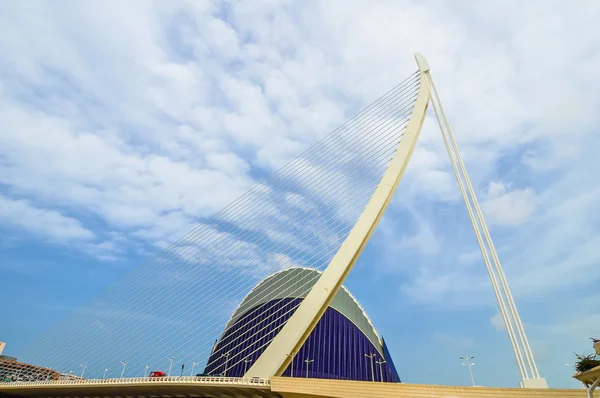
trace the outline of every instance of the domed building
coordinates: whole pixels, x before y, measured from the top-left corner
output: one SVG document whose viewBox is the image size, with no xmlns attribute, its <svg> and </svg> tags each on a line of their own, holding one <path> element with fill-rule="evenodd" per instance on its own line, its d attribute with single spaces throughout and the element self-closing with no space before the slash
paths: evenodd
<svg viewBox="0 0 600 398">
<path fill-rule="evenodd" d="M 366 313 L 346 288 L 341 287 L 318 323 L 285 372 L 283 376 L 372 381 L 401 382 L 384 341 L 377 333 Z M 215 344 L 204 374 L 241 377 L 264 351 L 270 342 L 290 317 L 320 276 L 321 272 L 313 269 L 305 268 L 290 268 L 267 277 L 252 289 L 233 313 L 222 335 Z"/>
</svg>

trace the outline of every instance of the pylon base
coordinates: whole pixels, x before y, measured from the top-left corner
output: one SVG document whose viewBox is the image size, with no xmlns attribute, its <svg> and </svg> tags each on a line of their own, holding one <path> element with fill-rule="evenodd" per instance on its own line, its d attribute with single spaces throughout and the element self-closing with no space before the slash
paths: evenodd
<svg viewBox="0 0 600 398">
<path fill-rule="evenodd" d="M 523 379 L 520 383 L 521 388 L 545 389 L 549 389 L 545 378 L 532 378 L 528 379 Z"/>
</svg>

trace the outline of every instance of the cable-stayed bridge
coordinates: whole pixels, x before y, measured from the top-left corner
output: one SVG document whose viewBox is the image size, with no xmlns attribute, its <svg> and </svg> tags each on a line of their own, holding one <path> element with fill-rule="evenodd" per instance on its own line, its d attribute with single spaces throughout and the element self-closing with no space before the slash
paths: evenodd
<svg viewBox="0 0 600 398">
<path fill-rule="evenodd" d="M 81 380 L 69 380 L 71 384 L 83 388 L 119 382 L 119 387 L 136 391 L 133 386 L 196 384 L 207 387 L 205 396 L 212 396 L 214 388 L 253 389 L 259 396 L 271 377 L 293 373 L 306 364 L 306 378 L 315 359 L 297 357 L 341 290 L 342 285 L 385 211 L 402 177 L 418 138 L 428 106 L 432 106 L 477 238 L 522 380 L 522 387 L 547 387 L 540 375 L 501 265 L 425 59 L 417 54 L 418 70 L 392 89 L 272 175 L 210 218 L 202 221 L 190 232 L 36 339 L 20 353 L 19 362 L 32 365 L 28 367 L 6 364 L 0 371 L 7 387 L 21 384 L 37 394 L 65 384 L 57 375 L 80 374 Z M 379 345 L 371 340 L 365 346 L 365 358 L 353 363 L 343 355 L 331 360 L 339 375 L 351 375 L 354 367 L 362 367 L 365 377 L 389 377 L 395 370 L 384 371 L 383 366 L 392 366 L 383 342 Z M 255 287 L 276 272 L 305 268 L 317 271 L 296 274 L 262 291 Z M 356 311 L 346 317 L 356 324 L 369 317 Z M 242 307 L 249 309 L 260 308 L 260 318 L 251 311 L 232 317 Z M 358 344 L 349 337 L 338 339 L 337 345 Z M 146 376 L 155 369 L 166 370 L 153 379 Z M 340 311 L 354 304 L 347 298 Z M 135 394 L 145 395 L 143 388 Z"/>
</svg>

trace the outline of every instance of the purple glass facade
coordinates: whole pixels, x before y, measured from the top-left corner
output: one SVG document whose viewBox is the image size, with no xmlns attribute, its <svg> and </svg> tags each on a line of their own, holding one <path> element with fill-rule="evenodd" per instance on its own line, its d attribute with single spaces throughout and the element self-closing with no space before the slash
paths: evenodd
<svg viewBox="0 0 600 398">
<path fill-rule="evenodd" d="M 306 377 L 308 368 L 308 377 L 315 378 L 340 379 L 370 381 L 401 382 L 385 345 L 377 350 L 373 344 L 357 326 L 337 310 L 329 307 L 307 340 L 294 358 L 293 363 L 284 371 L 284 376 L 292 376 L 293 367 L 293 377 Z M 216 344 L 210 357 L 204 373 L 240 377 L 262 353 L 283 325 L 291 316 L 302 298 L 287 298 L 273 300 L 262 304 L 246 312 L 222 337 Z M 374 353 L 372 368 L 370 358 L 365 355 Z M 386 363 L 377 364 L 382 361 Z"/>
</svg>

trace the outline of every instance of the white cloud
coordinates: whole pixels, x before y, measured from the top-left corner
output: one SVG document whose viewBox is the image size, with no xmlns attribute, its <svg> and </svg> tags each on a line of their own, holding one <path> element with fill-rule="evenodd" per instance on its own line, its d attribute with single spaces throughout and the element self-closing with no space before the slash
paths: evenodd
<svg viewBox="0 0 600 398">
<path fill-rule="evenodd" d="M 517 226 L 527 221 L 534 214 L 537 204 L 537 199 L 536 194 L 531 188 L 521 189 L 509 189 L 501 182 L 491 182 L 488 188 L 488 198 L 482 204 L 482 208 L 486 218 L 486 222 L 502 226 Z"/>
<path fill-rule="evenodd" d="M 420 305 L 441 307 L 445 309 L 468 308 L 493 305 L 492 297 L 486 294 L 489 287 L 489 282 L 484 276 L 475 276 L 467 272 L 459 270 L 449 272 L 448 268 L 452 268 L 450 262 L 441 267 L 429 266 L 419 271 L 417 275 L 401 285 L 400 292 L 407 297 L 414 303 Z"/>
<path fill-rule="evenodd" d="M 404 250 L 417 249 L 417 251 L 424 255 L 433 255 L 438 253 L 441 246 L 441 242 L 439 242 L 432 225 L 422 220 L 418 220 L 416 224 L 417 228 L 417 232 L 415 235 L 408 237 L 402 237 L 399 241 L 400 247 Z"/>
<path fill-rule="evenodd" d="M 67 217 L 56 211 L 39 208 L 34 206 L 26 200 L 12 200 L 6 197 L 0 196 L 0 218 L 5 223 L 9 224 L 36 234 L 47 240 L 63 244 L 75 241 L 76 242 L 87 241 L 95 239 L 95 234 L 91 231 L 83 227 L 81 223 L 76 219 Z"/>
<path fill-rule="evenodd" d="M 247 164 L 234 154 L 220 151 L 207 154 L 202 166 L 160 155 L 136 153 L 134 148 L 109 134 L 104 136 L 99 132 L 80 132 L 76 125 L 67 119 L 32 111 L 27 111 L 5 103 L 0 112 L 6 123 L 0 134 L 3 142 L 3 154 L 6 164 L 1 176 L 4 183 L 19 191 L 84 212 L 97 213 L 110 225 L 117 228 L 148 227 L 174 218 L 165 215 L 179 208 L 188 219 L 186 225 L 190 225 L 194 218 L 212 214 L 242 193 L 250 184 Z M 178 230 L 179 235 L 186 230 Z"/>
<path fill-rule="evenodd" d="M 490 318 L 490 322 L 495 329 L 499 331 L 503 331 L 506 330 L 505 324 L 501 314 L 499 312 Z"/>
<path fill-rule="evenodd" d="M 459 264 L 468 265 L 472 264 L 477 261 L 481 261 L 483 257 L 482 258 L 482 254 L 480 250 L 475 250 L 471 251 L 462 253 L 458 256 L 457 260 Z"/>
<path fill-rule="evenodd" d="M 443 332 L 437 332 L 432 334 L 432 339 L 436 342 L 451 346 L 454 349 L 471 349 L 475 344 L 474 338 L 458 335 L 450 334 Z"/>
<path fill-rule="evenodd" d="M 50 18 L 50 9 L 42 5 L 25 18 L 16 6 L 5 9 L 3 52 L 14 54 L 2 66 L 14 79 L 2 83 L 3 117 L 9 122 L 2 138 L 11 165 L 2 181 L 17 190 L 65 205 L 88 209 L 106 220 L 114 228 L 145 228 L 170 211 L 181 209 L 192 223 L 195 216 L 211 214 L 245 190 L 252 182 L 248 175 L 251 166 L 277 167 L 356 109 L 406 76 L 415 66 L 408 55 L 418 48 L 429 56 L 443 96 L 475 181 L 482 179 L 506 147 L 536 139 L 554 140 L 557 120 L 547 121 L 543 115 L 555 115 L 556 96 L 538 96 L 529 115 L 523 111 L 523 96 L 545 87 L 541 78 L 531 79 L 532 73 L 562 73 L 564 67 L 555 62 L 573 59 L 563 54 L 582 50 L 549 48 L 535 53 L 538 59 L 523 51 L 523 44 L 533 40 L 517 40 L 532 34 L 516 16 L 497 25 L 497 15 L 512 15 L 508 6 L 495 5 L 495 15 L 479 5 L 469 11 L 514 40 L 469 34 L 475 27 L 458 14 L 417 5 L 382 2 L 377 8 L 360 1 L 349 6 L 346 2 L 333 2 L 326 7 L 290 3 L 282 7 L 266 3 L 260 8 L 232 4 L 228 22 L 217 17 L 218 5 L 161 5 L 153 8 L 128 5 L 132 18 L 122 18 L 108 6 L 100 12 L 90 5 L 68 8 L 59 19 Z M 402 188 L 420 197 L 457 201 L 456 184 L 430 118 Z M 490 219 L 513 226 L 528 218 L 531 190 L 510 192 L 490 204 Z M 528 135 L 520 134 L 519 125 L 541 120 L 547 124 Z M 95 38 L 94 28 L 109 22 L 113 29 L 106 37 Z M 583 108 L 571 106 L 560 114 L 568 121 Z M 411 39 L 391 53 L 392 36 Z M 580 102 L 580 91 L 570 90 L 568 104 Z M 35 90 L 53 94 L 42 103 L 35 98 Z M 554 14 L 546 10 L 539 17 L 547 27 Z M 549 72 L 535 66 L 553 56 Z M 51 44 L 39 47 L 34 38 L 42 36 Z M 565 25 L 558 25 L 564 35 L 572 34 Z M 39 162 L 43 158 L 46 173 L 41 176 Z M 530 61 L 516 68 L 520 56 Z M 32 35 L 11 33 L 27 29 Z M 581 48 L 592 41 L 587 35 Z M 350 33 L 342 27 L 356 26 Z"/>
</svg>

